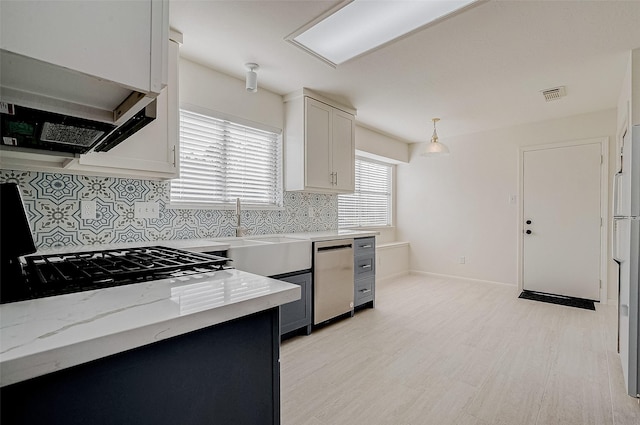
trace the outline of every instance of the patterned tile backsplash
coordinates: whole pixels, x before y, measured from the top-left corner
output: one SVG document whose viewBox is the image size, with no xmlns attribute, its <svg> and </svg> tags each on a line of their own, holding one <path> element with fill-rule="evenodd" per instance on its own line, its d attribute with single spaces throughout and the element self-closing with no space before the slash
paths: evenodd
<svg viewBox="0 0 640 425">
<path fill-rule="evenodd" d="M 42 247 L 162 240 L 169 239 L 209 238 L 235 236 L 235 210 L 191 209 L 168 209 L 170 182 L 23 171 L 0 170 L 0 182 L 17 182 L 21 188 L 24 202 L 37 246 Z M 338 206 L 337 195 L 332 195 L 298 192 L 284 192 L 284 209 L 274 210 L 243 210 L 241 224 L 249 229 L 249 234 L 269 234 L 336 230 L 338 225 L 337 212 Z M 159 202 L 159 218 L 154 219 L 134 217 L 134 202 Z M 81 220 L 80 204 L 82 200 L 96 200 L 96 220 Z M 313 211 L 313 218 L 309 214 L 310 206 Z"/>
</svg>

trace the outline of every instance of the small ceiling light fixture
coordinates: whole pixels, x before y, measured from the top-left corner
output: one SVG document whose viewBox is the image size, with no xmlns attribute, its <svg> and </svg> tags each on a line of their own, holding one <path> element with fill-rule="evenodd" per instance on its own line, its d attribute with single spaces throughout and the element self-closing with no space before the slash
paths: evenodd
<svg viewBox="0 0 640 425">
<path fill-rule="evenodd" d="M 436 124 L 441 118 L 432 118 L 434 128 L 432 137 L 430 142 L 426 146 L 424 150 L 421 154 L 421 156 L 442 156 L 449 155 L 449 149 L 444 145 L 438 141 L 438 136 L 436 130 Z"/>
<path fill-rule="evenodd" d="M 289 42 L 324 61 L 334 67 L 387 44 L 408 34 L 448 18 L 486 0 L 394 1 L 344 0 L 339 4 L 285 38 Z"/>
<path fill-rule="evenodd" d="M 248 70 L 246 74 L 246 90 L 251 93 L 257 92 L 257 74 L 255 71 L 259 69 L 259 65 L 255 63 L 246 63 L 245 66 Z"/>
</svg>

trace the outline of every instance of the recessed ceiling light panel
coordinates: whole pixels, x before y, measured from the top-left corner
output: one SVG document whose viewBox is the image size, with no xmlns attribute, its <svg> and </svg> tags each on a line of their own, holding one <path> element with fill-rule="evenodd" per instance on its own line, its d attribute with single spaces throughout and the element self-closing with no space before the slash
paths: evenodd
<svg viewBox="0 0 640 425">
<path fill-rule="evenodd" d="M 321 58 L 333 66 L 340 64 L 381 46 L 404 35 L 436 21 L 479 1 L 479 0 L 355 0 L 342 3 L 337 7 L 288 36 L 286 40 Z"/>
</svg>

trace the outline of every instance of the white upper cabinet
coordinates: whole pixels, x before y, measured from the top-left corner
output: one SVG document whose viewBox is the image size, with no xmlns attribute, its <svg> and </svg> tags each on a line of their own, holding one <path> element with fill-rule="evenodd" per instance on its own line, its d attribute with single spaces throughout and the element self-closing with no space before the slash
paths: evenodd
<svg viewBox="0 0 640 425">
<path fill-rule="evenodd" d="M 156 118 L 137 132 L 107 152 L 93 152 L 73 158 L 42 153 L 0 151 L 0 168 L 23 170 L 28 170 L 111 176 L 162 179 L 178 177 L 179 122 L 178 109 L 178 72 L 179 44 L 182 40 L 182 34 L 172 32 L 172 38 L 169 42 L 168 69 L 168 83 L 156 99 L 157 105 Z"/>
<path fill-rule="evenodd" d="M 181 34 L 172 32 L 172 38 L 169 43 L 168 85 L 157 98 L 157 114 L 156 119 L 112 149 L 107 152 L 93 152 L 82 155 L 76 162 L 69 164 L 68 169 L 88 172 L 99 172 L 104 174 L 165 179 L 178 177 L 179 122 L 178 103 L 178 71 L 179 43 L 182 39 Z"/>
<path fill-rule="evenodd" d="M 354 191 L 355 183 L 354 173 L 355 161 L 355 110 L 326 99 L 304 88 L 302 92 L 285 97 L 285 131 L 284 135 L 285 155 L 284 161 L 285 177 L 285 191 L 305 191 L 327 193 L 348 193 Z"/>
<path fill-rule="evenodd" d="M 0 47 L 4 50 L 108 81 L 114 82 L 140 92 L 159 94 L 167 81 L 166 57 L 168 37 L 168 0 L 131 1 L 2 1 L 0 17 Z"/>
</svg>

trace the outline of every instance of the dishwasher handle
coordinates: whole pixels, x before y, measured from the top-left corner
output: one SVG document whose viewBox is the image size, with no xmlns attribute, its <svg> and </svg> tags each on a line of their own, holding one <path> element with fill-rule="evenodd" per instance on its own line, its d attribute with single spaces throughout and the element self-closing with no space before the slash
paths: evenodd
<svg viewBox="0 0 640 425">
<path fill-rule="evenodd" d="M 344 249 L 350 249 L 352 248 L 352 244 L 342 244 L 340 245 L 335 245 L 319 247 L 317 248 L 317 252 L 322 252 L 339 250 Z"/>
</svg>

